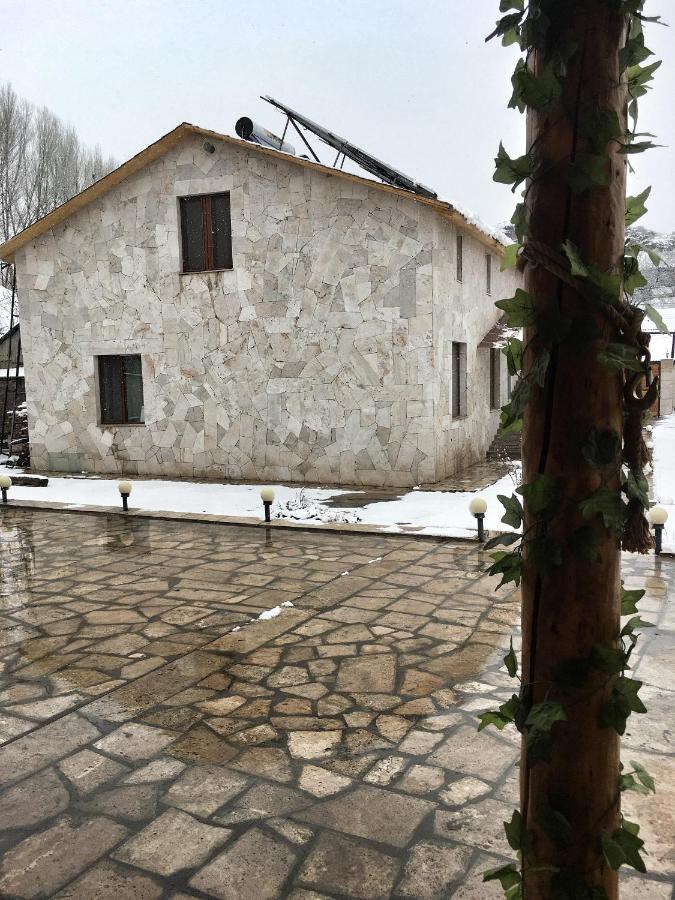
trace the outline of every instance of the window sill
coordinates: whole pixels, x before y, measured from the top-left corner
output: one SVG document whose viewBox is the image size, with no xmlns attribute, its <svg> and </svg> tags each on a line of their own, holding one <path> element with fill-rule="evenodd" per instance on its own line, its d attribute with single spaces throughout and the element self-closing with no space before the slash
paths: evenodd
<svg viewBox="0 0 675 900">
<path fill-rule="evenodd" d="M 105 429 L 134 428 L 145 427 L 146 423 L 144 422 L 99 422 L 98 427 Z"/>
<path fill-rule="evenodd" d="M 222 272 L 229 272 L 234 271 L 234 266 L 227 268 L 212 269 L 200 270 L 193 270 L 183 271 L 179 272 L 179 275 L 183 276 L 215 273 Z"/>
</svg>

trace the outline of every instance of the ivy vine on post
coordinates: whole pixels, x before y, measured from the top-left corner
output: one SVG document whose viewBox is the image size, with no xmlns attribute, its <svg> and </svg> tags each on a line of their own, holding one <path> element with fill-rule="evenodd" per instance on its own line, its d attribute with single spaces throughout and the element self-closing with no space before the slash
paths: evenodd
<svg viewBox="0 0 675 900">
<path fill-rule="evenodd" d="M 626 171 L 633 156 L 653 146 L 651 136 L 637 132 L 637 108 L 658 66 L 644 40 L 645 0 L 500 0 L 501 19 L 490 37 L 519 46 L 523 54 L 513 73 L 511 107 L 527 114 L 527 153 L 513 159 L 500 143 L 494 179 L 524 191 L 512 219 L 517 242 L 505 251 L 504 266 L 516 265 L 524 272 L 524 289 L 497 303 L 511 327 L 524 329 L 524 340 L 511 339 L 504 349 L 510 374 L 519 378 L 515 391 L 502 411 L 502 431 L 523 430 L 523 484 L 512 497 L 500 497 L 506 511 L 502 521 L 521 532 L 499 536 L 486 546 L 494 551 L 490 572 L 523 587 L 521 671 L 512 646 L 504 661 L 518 688 L 504 705 L 481 716 L 480 728 L 514 726 L 521 733 L 520 808 L 505 825 L 506 837 L 518 860 L 484 874 L 485 880 L 499 880 L 507 897 L 534 900 L 614 900 L 619 896 L 617 871 L 623 864 L 645 872 L 639 826 L 623 818 L 620 801 L 623 790 L 653 791 L 656 785 L 639 762 L 619 763 L 619 739 L 631 714 L 646 712 L 629 665 L 642 622 L 635 606 L 644 591 L 625 591 L 620 581 L 620 550 L 647 553 L 652 541 L 644 513 L 648 503 L 642 421 L 659 388 L 649 369 L 649 337 L 641 328 L 646 314 L 662 329 L 657 311 L 632 302 L 633 290 L 645 283 L 639 269 L 640 246 L 625 243 L 625 228 L 644 214 L 648 191 L 626 199 Z"/>
</svg>

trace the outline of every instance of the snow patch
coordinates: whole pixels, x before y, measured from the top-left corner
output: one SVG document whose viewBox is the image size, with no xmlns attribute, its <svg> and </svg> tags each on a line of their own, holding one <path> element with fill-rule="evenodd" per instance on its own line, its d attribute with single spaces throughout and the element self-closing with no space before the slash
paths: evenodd
<svg viewBox="0 0 675 900">
<path fill-rule="evenodd" d="M 274 607 L 261 613 L 256 619 L 252 619 L 251 621 L 266 621 L 278 617 L 282 612 L 284 608 L 290 608 L 295 605 L 290 601 L 286 601 L 279 605 Z"/>
</svg>

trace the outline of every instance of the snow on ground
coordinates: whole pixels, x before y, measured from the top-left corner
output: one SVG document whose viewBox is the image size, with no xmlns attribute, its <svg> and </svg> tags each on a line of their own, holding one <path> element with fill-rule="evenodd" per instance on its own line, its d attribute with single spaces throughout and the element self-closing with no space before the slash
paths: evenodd
<svg viewBox="0 0 675 900">
<path fill-rule="evenodd" d="M 652 477 L 653 487 L 653 499 L 668 510 L 669 516 L 663 535 L 663 543 L 664 549 L 675 553 L 675 413 L 656 423 L 653 428 L 652 439 L 654 444 L 653 453 L 654 472 Z"/>
<path fill-rule="evenodd" d="M 363 507 L 339 508 L 339 495 L 358 493 L 348 489 L 274 486 L 275 498 L 271 513 L 275 519 L 288 519 L 312 525 L 340 522 L 378 526 L 388 532 L 399 533 L 411 532 L 449 537 L 472 538 L 476 536 L 476 521 L 467 508 L 471 499 L 478 492 L 488 503 L 484 527 L 491 532 L 510 530 L 500 521 L 504 511 L 497 498 L 499 494 L 510 496 L 515 490 L 518 475 L 515 470 L 479 492 L 428 491 L 416 488 L 391 499 L 368 503 L 365 490 Z M 181 480 L 132 480 L 133 489 L 129 502 L 130 508 L 185 513 L 205 513 L 223 516 L 263 518 L 264 512 L 260 494 L 262 484 L 198 483 Z M 10 498 L 52 501 L 81 506 L 92 505 L 121 506 L 117 480 L 85 476 L 51 477 L 46 488 L 11 486 Z M 664 535 L 664 548 L 675 553 L 675 414 L 655 423 L 652 435 L 654 445 L 653 500 L 667 507 L 669 516 Z M 0 465 L 0 473 L 15 474 L 15 470 Z M 332 497 L 334 501 L 330 507 L 323 504 Z"/>
<path fill-rule="evenodd" d="M 404 532 L 412 530 L 426 534 L 456 537 L 471 537 L 476 535 L 476 521 L 468 511 L 468 503 L 475 493 L 414 490 L 389 500 L 370 503 L 359 509 L 340 509 L 339 505 L 328 507 L 321 502 L 353 491 L 332 488 L 316 489 L 274 486 L 275 502 L 272 511 L 273 517 L 299 520 L 311 525 L 326 522 L 360 522 L 364 524 L 382 526 L 388 532 Z M 260 494 L 261 484 L 227 484 L 161 480 L 132 480 L 132 493 L 128 501 L 131 509 L 212 514 L 224 516 L 262 518 L 264 513 Z M 81 506 L 91 505 L 122 506 L 116 480 L 84 476 L 50 476 L 48 487 L 26 487 L 12 485 L 9 498 L 58 502 Z M 488 501 L 485 528 L 505 530 L 500 521 L 503 510 L 496 498 L 498 494 L 511 494 L 515 488 L 514 478 L 506 476 L 479 493 Z M 0 473 L 17 474 L 17 470 L 0 465 Z"/>
</svg>

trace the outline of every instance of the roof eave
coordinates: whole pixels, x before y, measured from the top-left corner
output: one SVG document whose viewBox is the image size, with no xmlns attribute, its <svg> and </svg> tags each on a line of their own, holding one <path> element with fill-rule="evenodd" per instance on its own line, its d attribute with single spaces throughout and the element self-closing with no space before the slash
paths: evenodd
<svg viewBox="0 0 675 900">
<path fill-rule="evenodd" d="M 499 255 L 503 254 L 504 248 L 501 242 L 482 231 L 479 227 L 470 222 L 450 204 L 444 201 L 425 197 L 415 193 L 341 170 L 225 135 L 184 122 L 169 132 L 87 188 L 47 214 L 0 246 L 0 259 L 7 263 L 13 263 L 16 252 L 31 241 L 44 234 L 160 157 L 187 136 L 193 134 L 232 144 L 277 159 L 281 159 L 317 171 L 381 190 L 429 207 L 435 211 L 445 220 L 469 234 Z"/>
</svg>

